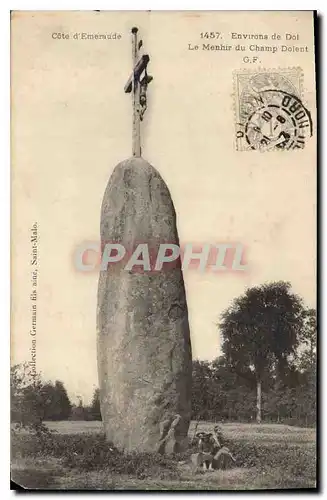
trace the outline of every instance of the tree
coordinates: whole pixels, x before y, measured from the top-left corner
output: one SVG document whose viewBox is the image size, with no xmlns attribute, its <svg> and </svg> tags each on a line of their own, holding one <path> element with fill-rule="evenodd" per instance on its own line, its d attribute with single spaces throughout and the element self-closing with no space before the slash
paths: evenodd
<svg viewBox="0 0 327 500">
<path fill-rule="evenodd" d="M 215 418 L 233 420 L 237 420 L 248 421 L 252 419 L 253 413 L 253 402 L 255 383 L 252 372 L 246 377 L 240 377 L 229 364 L 225 356 L 221 356 L 211 363 L 212 379 L 212 383 L 210 388 L 211 398 L 214 402 Z"/>
<path fill-rule="evenodd" d="M 31 429 L 41 429 L 42 422 L 46 420 L 64 420 L 68 418 L 71 412 L 71 404 L 68 397 L 67 392 L 62 382 L 58 381 L 54 384 L 50 382 L 43 382 L 39 374 L 31 374 L 29 366 L 25 363 L 16 365 L 11 368 L 11 421 L 22 427 L 27 427 Z"/>
<path fill-rule="evenodd" d="M 63 383 L 57 380 L 53 385 L 50 381 L 43 386 L 44 404 L 44 411 L 45 409 L 44 418 L 46 420 L 54 420 L 52 421 L 67 420 L 71 413 L 72 406 L 70 401 L 66 390 Z"/>
<path fill-rule="evenodd" d="M 316 311 L 311 308 L 304 310 L 303 315 L 303 326 L 301 332 L 300 332 L 301 350 L 298 354 L 299 364 L 300 370 L 304 371 L 314 369 L 315 371 L 316 365 L 316 356 L 317 334 L 317 326 Z"/>
<path fill-rule="evenodd" d="M 290 283 L 280 281 L 250 288 L 241 296 L 235 299 L 230 307 L 222 314 L 219 326 L 223 339 L 222 349 L 229 364 L 237 374 L 248 379 L 255 378 L 257 394 L 257 422 L 261 423 L 261 414 L 262 384 L 265 378 L 274 370 L 281 374 L 288 365 L 288 359 L 291 354 L 295 355 L 296 349 L 299 343 L 303 322 L 303 306 L 302 301 L 296 294 L 292 293 Z"/>
<path fill-rule="evenodd" d="M 316 365 L 317 332 L 316 311 L 313 309 L 306 309 L 304 312 L 304 318 L 303 327 L 301 333 L 301 343 L 297 357 L 297 363 L 302 382 L 301 389 L 299 392 L 299 404 L 301 407 L 302 412 L 305 416 L 305 423 L 315 424 L 316 420 L 316 384 L 317 380 Z"/>
<path fill-rule="evenodd" d="M 89 415 L 88 408 L 84 406 L 82 398 L 78 395 L 78 405 L 73 405 L 70 419 L 72 420 L 76 420 L 81 421 L 89 420 L 88 415 Z"/>
<path fill-rule="evenodd" d="M 44 416 L 44 404 L 43 385 L 39 374 L 32 374 L 27 363 L 23 364 L 17 364 L 11 367 L 10 375 L 11 391 L 11 422 L 21 427 L 29 429 L 36 432 L 43 432 L 45 429 L 42 423 Z"/>
<path fill-rule="evenodd" d="M 197 360 L 193 360 L 192 390 L 192 418 L 198 420 L 220 421 L 225 419 L 232 420 L 240 420 L 250 421 L 253 413 L 253 390 L 255 387 L 253 383 L 240 377 L 232 370 L 224 356 L 221 356 L 210 363 L 206 361 Z"/>
<path fill-rule="evenodd" d="M 92 400 L 90 409 L 90 413 L 93 420 L 102 420 L 100 408 L 100 393 L 99 389 L 95 389 Z"/>
<path fill-rule="evenodd" d="M 55 389 L 57 406 L 59 411 L 58 412 L 58 420 L 67 420 L 71 414 L 71 410 L 72 406 L 70 401 L 66 390 L 63 383 L 62 382 L 57 380 L 55 383 Z"/>
<path fill-rule="evenodd" d="M 209 420 L 208 410 L 209 412 L 209 388 L 211 380 L 211 373 L 210 366 L 209 362 L 197 360 L 193 360 L 192 379 L 192 417 L 198 420 Z"/>
</svg>

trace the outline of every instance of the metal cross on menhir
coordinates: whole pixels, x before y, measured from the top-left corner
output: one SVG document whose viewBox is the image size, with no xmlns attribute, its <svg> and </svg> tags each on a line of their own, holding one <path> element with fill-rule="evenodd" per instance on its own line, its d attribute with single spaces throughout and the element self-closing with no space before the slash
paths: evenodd
<svg viewBox="0 0 327 500">
<path fill-rule="evenodd" d="M 138 28 L 134 27 L 131 29 L 132 35 L 132 45 L 133 67 L 133 71 L 128 80 L 124 88 L 125 93 L 132 93 L 133 113 L 133 128 L 132 141 L 133 157 L 141 157 L 141 148 L 140 125 L 147 107 L 147 98 L 146 94 L 148 85 L 153 79 L 153 77 L 147 74 L 147 66 L 150 60 L 150 58 L 148 54 L 141 55 L 141 49 L 143 45 L 142 39 L 138 42 L 137 38 Z"/>
</svg>

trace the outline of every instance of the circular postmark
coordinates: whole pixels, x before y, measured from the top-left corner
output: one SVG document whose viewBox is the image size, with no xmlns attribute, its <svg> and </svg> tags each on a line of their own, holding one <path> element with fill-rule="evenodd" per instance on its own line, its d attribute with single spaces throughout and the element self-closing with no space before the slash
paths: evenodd
<svg viewBox="0 0 327 500">
<path fill-rule="evenodd" d="M 312 122 L 310 113 L 304 106 L 299 97 L 284 91 L 272 89 L 260 92 L 260 97 L 256 102 L 256 108 L 247 118 L 242 139 L 246 142 L 246 149 L 251 149 L 263 151 L 278 150 L 287 150 L 299 148 L 304 148 L 306 139 L 312 135 Z"/>
<path fill-rule="evenodd" d="M 276 72 L 264 72 L 255 74 L 246 82 L 240 96 L 239 103 L 240 120 L 244 122 L 248 116 L 250 114 L 258 107 L 258 100 L 263 92 L 267 90 L 281 90 L 295 96 L 300 97 L 299 91 L 298 90 L 291 80 L 284 75 Z"/>
</svg>

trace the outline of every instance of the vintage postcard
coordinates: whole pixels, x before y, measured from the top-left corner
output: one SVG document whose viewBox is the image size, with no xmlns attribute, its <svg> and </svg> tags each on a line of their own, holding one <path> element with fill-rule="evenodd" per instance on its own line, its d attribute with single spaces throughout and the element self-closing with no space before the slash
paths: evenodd
<svg viewBox="0 0 327 500">
<path fill-rule="evenodd" d="M 170 11 L 46 11 L 13 11 L 11 15 L 11 98 L 12 136 L 11 279 L 11 478 L 16 488 L 50 490 L 281 490 L 317 488 L 316 443 L 316 225 L 317 117 L 315 65 L 315 13 L 311 11 Z"/>
</svg>

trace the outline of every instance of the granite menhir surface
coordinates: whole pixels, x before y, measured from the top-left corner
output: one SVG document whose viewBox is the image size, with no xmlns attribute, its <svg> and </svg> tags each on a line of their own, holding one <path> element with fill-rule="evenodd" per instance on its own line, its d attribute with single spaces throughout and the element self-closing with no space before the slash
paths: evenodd
<svg viewBox="0 0 327 500">
<path fill-rule="evenodd" d="M 98 291 L 97 324 L 97 355 L 100 392 L 101 412 L 107 439 L 120 449 L 167 453 L 178 451 L 185 446 L 191 415 L 191 393 L 192 359 L 187 305 L 182 271 L 179 259 L 171 265 L 164 266 L 161 271 L 145 271 L 141 265 L 128 270 L 123 269 L 137 245 L 147 243 L 153 270 L 158 244 L 163 243 L 179 244 L 174 206 L 167 186 L 156 169 L 142 158 L 131 158 L 118 164 L 113 171 L 104 195 L 101 212 L 101 239 L 102 249 L 108 243 L 121 243 L 126 249 L 125 260 L 115 264 L 109 264 L 107 269 L 100 271 Z"/>
</svg>

